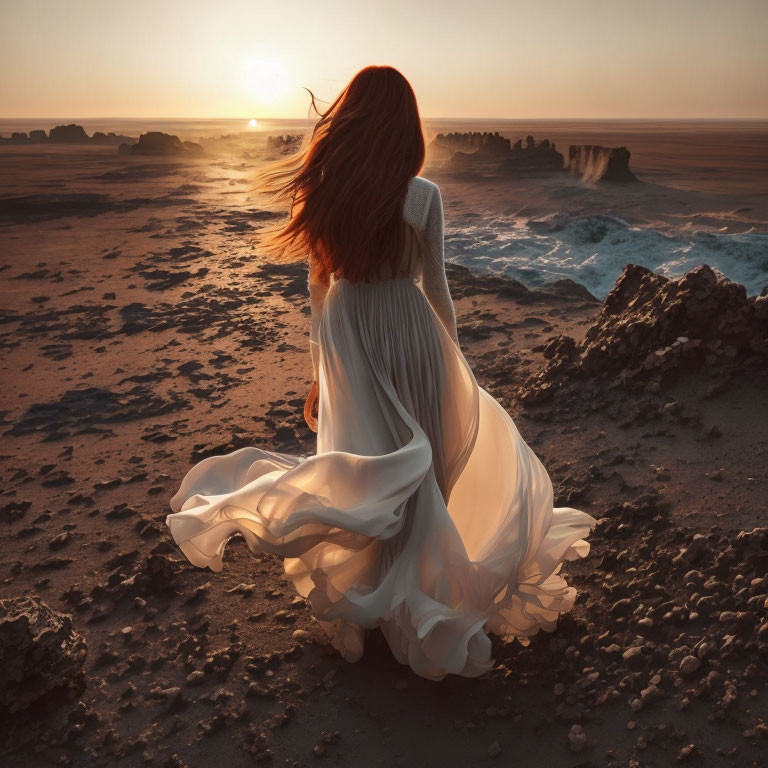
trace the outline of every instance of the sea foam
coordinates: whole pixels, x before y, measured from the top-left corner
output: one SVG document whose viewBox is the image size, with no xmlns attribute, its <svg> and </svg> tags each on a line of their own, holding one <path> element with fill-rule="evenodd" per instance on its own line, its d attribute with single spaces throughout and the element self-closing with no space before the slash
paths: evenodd
<svg viewBox="0 0 768 768">
<path fill-rule="evenodd" d="M 662 232 L 649 226 L 634 226 L 619 218 L 610 216 L 557 213 L 540 218 L 508 217 L 474 215 L 466 217 L 458 226 L 446 226 L 445 245 L 446 259 L 480 272 L 487 272 L 513 277 L 530 286 L 539 287 L 558 279 L 569 278 L 583 285 L 598 298 L 604 298 L 627 263 L 635 263 L 671 277 L 680 275 L 701 264 L 706 264 L 745 286 L 749 295 L 758 294 L 768 283 L 768 235 L 760 233 L 728 234 L 679 227 Z"/>
</svg>

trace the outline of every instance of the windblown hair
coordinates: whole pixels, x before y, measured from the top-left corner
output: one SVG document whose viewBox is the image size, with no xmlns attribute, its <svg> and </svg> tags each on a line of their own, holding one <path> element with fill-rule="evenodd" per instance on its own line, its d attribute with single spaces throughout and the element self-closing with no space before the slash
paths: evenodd
<svg viewBox="0 0 768 768">
<path fill-rule="evenodd" d="M 425 158 L 425 143 L 415 95 L 408 81 L 399 71 L 389 66 L 368 66 L 358 72 L 319 118 L 310 139 L 296 155 L 272 163 L 257 174 L 258 191 L 273 192 L 273 200 L 292 199 L 288 224 L 266 233 L 260 243 L 267 255 L 278 261 L 310 260 L 311 267 L 326 279 L 331 273 L 352 281 L 376 279 L 389 265 L 394 278 L 404 242 L 403 206 L 410 179 L 419 173 Z M 315 97 L 310 90 L 313 108 Z"/>
</svg>

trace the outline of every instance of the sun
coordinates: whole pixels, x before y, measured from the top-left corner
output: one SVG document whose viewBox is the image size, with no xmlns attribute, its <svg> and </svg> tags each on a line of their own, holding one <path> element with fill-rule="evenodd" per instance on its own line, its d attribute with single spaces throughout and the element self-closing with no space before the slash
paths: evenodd
<svg viewBox="0 0 768 768">
<path fill-rule="evenodd" d="M 257 128 L 258 124 L 255 118 L 251 118 L 248 123 L 248 127 L 252 129 Z"/>
<path fill-rule="evenodd" d="M 250 93 L 263 103 L 273 103 L 282 99 L 288 93 L 288 80 L 285 66 L 279 58 L 263 58 L 250 59 L 246 65 L 246 77 Z"/>
</svg>

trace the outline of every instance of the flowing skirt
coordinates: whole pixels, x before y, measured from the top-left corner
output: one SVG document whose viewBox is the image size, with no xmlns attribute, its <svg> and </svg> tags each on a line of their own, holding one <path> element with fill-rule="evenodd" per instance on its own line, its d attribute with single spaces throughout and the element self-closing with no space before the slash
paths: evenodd
<svg viewBox="0 0 768 768">
<path fill-rule="evenodd" d="M 493 667 L 488 631 L 525 642 L 540 629 L 553 631 L 559 614 L 572 608 L 577 593 L 559 573 L 563 561 L 586 556 L 590 547 L 585 538 L 597 520 L 573 508 L 553 508 L 553 488 L 548 474 L 505 410 L 477 383 L 466 360 L 411 277 L 375 283 L 333 282 L 328 292 L 319 331 L 320 391 L 316 455 L 300 457 L 249 447 L 201 461 L 188 472 L 172 501 L 167 523 L 175 541 L 192 564 L 221 572 L 226 541 L 241 533 L 251 550 L 283 556 L 285 571 L 346 660 L 355 661 L 363 654 L 364 630 L 380 627 L 397 659 L 423 677 L 438 680 L 450 673 L 476 677 Z"/>
</svg>

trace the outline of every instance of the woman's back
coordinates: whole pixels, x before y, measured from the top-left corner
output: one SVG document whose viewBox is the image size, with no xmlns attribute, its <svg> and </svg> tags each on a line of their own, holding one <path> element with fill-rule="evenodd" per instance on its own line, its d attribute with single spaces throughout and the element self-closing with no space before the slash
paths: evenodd
<svg viewBox="0 0 768 768">
<path fill-rule="evenodd" d="M 420 176 L 410 178 L 403 206 L 404 246 L 394 276 L 390 265 L 386 265 L 374 276 L 370 280 L 384 280 L 409 276 L 417 280 L 421 275 L 424 254 L 422 249 L 425 245 L 424 240 L 427 236 L 428 218 L 433 196 L 440 196 L 439 187 L 433 182 Z M 335 279 L 343 279 L 343 275 L 335 274 Z M 436 208 L 432 216 L 437 214 Z"/>
<path fill-rule="evenodd" d="M 444 253 L 444 215 L 441 192 L 437 184 L 421 176 L 415 176 L 410 179 L 403 207 L 404 245 L 393 277 L 391 265 L 385 264 L 369 282 L 375 282 L 408 277 L 418 282 L 434 311 L 453 340 L 458 344 L 455 313 L 445 272 Z M 310 295 L 312 299 L 313 320 L 319 321 L 328 286 L 322 285 L 316 278 L 316 273 L 310 270 Z M 344 279 L 341 275 L 332 275 L 333 282 Z"/>
</svg>

